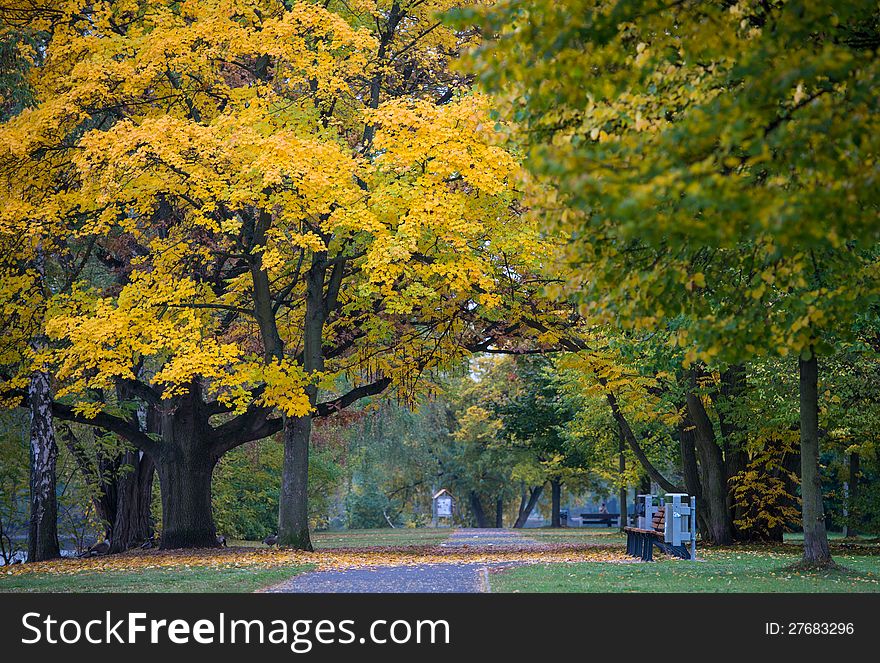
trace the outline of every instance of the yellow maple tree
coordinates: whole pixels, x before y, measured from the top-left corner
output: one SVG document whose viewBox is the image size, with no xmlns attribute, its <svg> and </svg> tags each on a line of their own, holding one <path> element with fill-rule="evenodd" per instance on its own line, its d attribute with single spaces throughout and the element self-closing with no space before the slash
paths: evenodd
<svg viewBox="0 0 880 663">
<path fill-rule="evenodd" d="M 163 494 L 163 547 L 211 545 L 210 474 L 219 456 L 238 445 L 283 430 L 286 455 L 280 523 L 282 542 L 309 549 L 305 496 L 311 421 L 390 387 L 410 398 L 426 374 L 470 351 L 511 343 L 516 332 L 551 343 L 553 330 L 521 324 L 524 316 L 536 317 L 537 276 L 549 242 L 517 209 L 518 161 L 500 146 L 486 98 L 470 93 L 465 79 L 448 71 L 447 62 L 473 34 L 448 30 L 435 17 L 454 3 L 282 3 L 274 0 L 134 0 L 31 8 L 31 25 L 43 30 L 45 47 L 34 53 L 29 79 L 36 102 L 0 126 L 4 185 L 0 233 L 14 239 L 28 221 L 70 282 L 51 296 L 40 324 L 52 343 L 44 353 L 55 377 L 55 416 L 111 429 L 155 458 Z M 161 426 L 149 431 L 125 414 L 126 401 L 142 402 L 160 414 Z"/>
</svg>

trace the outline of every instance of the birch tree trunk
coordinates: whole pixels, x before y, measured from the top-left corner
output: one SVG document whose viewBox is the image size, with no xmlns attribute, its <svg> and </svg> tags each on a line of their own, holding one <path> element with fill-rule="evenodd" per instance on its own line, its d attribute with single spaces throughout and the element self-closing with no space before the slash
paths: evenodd
<svg viewBox="0 0 880 663">
<path fill-rule="evenodd" d="M 53 422 L 50 376 L 44 367 L 37 365 L 31 375 L 28 387 L 28 403 L 31 427 L 30 434 L 30 511 L 28 549 L 28 562 L 35 562 L 61 557 L 57 529 L 56 464 L 58 452 Z M 45 275 L 45 259 L 42 248 L 38 245 L 34 264 L 41 286 Z M 48 339 L 42 333 L 35 336 L 29 346 L 36 355 L 48 347 Z"/>
<path fill-rule="evenodd" d="M 48 372 L 38 370 L 31 376 L 28 391 L 28 401 L 30 416 L 30 511 L 28 553 L 28 562 L 37 562 L 61 557 L 57 531 L 56 465 L 58 451 L 55 436 L 51 405 L 50 381 Z M 36 342 L 37 349 L 45 346 L 45 339 L 41 339 Z"/>
</svg>

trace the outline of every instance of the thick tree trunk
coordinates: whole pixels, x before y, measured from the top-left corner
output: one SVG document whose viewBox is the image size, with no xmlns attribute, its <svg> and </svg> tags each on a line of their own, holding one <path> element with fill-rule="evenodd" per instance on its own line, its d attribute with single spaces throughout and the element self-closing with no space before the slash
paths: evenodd
<svg viewBox="0 0 880 663">
<path fill-rule="evenodd" d="M 131 451 L 124 454 L 120 464 L 130 466 L 132 470 L 118 477 L 116 483 L 116 500 L 115 517 L 112 523 L 110 538 L 110 553 L 122 552 L 137 546 L 152 538 L 154 531 L 151 513 L 152 490 L 155 466 L 150 456 L 141 451 Z"/>
<path fill-rule="evenodd" d="M 163 520 L 162 520 L 161 549 L 217 547 L 217 543 L 215 526 L 212 515 L 211 494 L 211 479 L 214 463 L 211 459 L 200 455 L 185 457 L 180 454 L 176 454 L 169 458 L 159 458 L 156 467 L 160 482 Z"/>
<path fill-rule="evenodd" d="M 682 420 L 679 425 L 679 441 L 685 485 L 688 493 L 697 498 L 697 523 L 698 529 L 706 541 L 710 541 L 708 520 L 706 516 L 706 511 L 703 501 L 702 488 L 696 454 L 694 428 L 686 406 L 684 407 Z"/>
<path fill-rule="evenodd" d="M 36 371 L 30 378 L 28 393 L 28 402 L 30 414 L 30 514 L 28 548 L 28 562 L 36 562 L 61 557 L 57 531 L 56 461 L 58 453 L 54 430 L 54 425 L 51 408 L 50 377 L 46 371 Z"/>
<path fill-rule="evenodd" d="M 544 484 L 531 488 L 527 502 L 523 505 L 513 526 L 515 528 L 523 528 L 527 520 L 543 491 Z"/>
<path fill-rule="evenodd" d="M 161 549 L 217 547 L 216 531 L 212 513 L 211 488 L 212 473 L 219 456 L 212 452 L 211 430 L 204 412 L 199 385 L 194 382 L 186 394 L 176 399 L 162 411 L 159 427 L 163 436 L 160 451 L 153 457 L 160 482 L 162 509 L 162 526 Z"/>
<path fill-rule="evenodd" d="M 97 459 L 90 458 L 68 424 L 59 427 L 57 431 L 65 446 L 73 458 L 82 477 L 85 482 L 97 488 L 92 500 L 97 515 L 104 526 L 104 534 L 105 540 L 111 540 L 112 528 L 116 518 L 116 509 L 117 499 L 115 479 L 118 471 L 121 458 L 107 459 L 100 454 Z"/>
<path fill-rule="evenodd" d="M 702 486 L 700 482 L 699 470 L 696 453 L 694 426 L 686 406 L 683 411 L 683 416 L 678 428 L 680 453 L 682 461 L 683 475 L 687 492 L 702 501 Z"/>
<path fill-rule="evenodd" d="M 713 398 L 718 416 L 724 451 L 725 472 L 728 482 L 737 475 L 746 470 L 748 459 L 744 446 L 742 428 L 736 416 L 736 408 L 742 408 L 740 401 L 745 397 L 747 387 L 746 376 L 746 365 L 737 363 L 727 368 L 721 375 L 721 390 L 715 393 Z M 734 521 L 741 519 L 745 511 L 744 505 L 736 504 L 733 490 L 728 490 L 728 508 Z M 751 533 L 747 531 L 740 532 L 734 524 L 734 533 L 737 539 L 751 539 Z"/>
<path fill-rule="evenodd" d="M 136 450 L 124 452 L 108 458 L 99 452 L 97 458 L 89 457 L 69 426 L 63 426 L 59 432 L 85 481 L 96 486 L 98 490 L 92 501 L 97 514 L 104 526 L 104 539 L 110 542 L 110 553 L 123 552 L 152 538 L 154 529 L 151 513 L 152 490 L 155 467 L 151 457 L 147 454 Z"/>
<path fill-rule="evenodd" d="M 279 546 L 309 551 L 313 550 L 310 538 L 308 515 L 308 472 L 310 437 L 312 424 L 312 416 L 308 415 L 303 417 L 286 417 L 283 434 L 284 444 L 284 456 L 279 507 L 279 519 L 278 542 Z"/>
<path fill-rule="evenodd" d="M 152 493 L 153 472 L 149 465 L 151 457 L 160 481 L 162 501 L 162 549 L 217 546 L 211 499 L 211 477 L 214 466 L 223 454 L 241 444 L 273 434 L 280 428 L 276 420 L 267 420 L 262 409 L 250 410 L 215 428 L 210 425 L 209 419 L 217 404 L 206 405 L 202 399 L 200 383 L 194 380 L 185 394 L 162 400 L 153 412 L 156 422 L 148 422 L 148 431 L 162 433 L 160 442 L 130 422 L 101 413 L 93 422 L 73 414 L 68 406 L 52 403 L 53 412 L 71 421 L 99 426 L 124 437 L 148 456 L 140 461 L 146 463 L 127 491 L 121 491 L 138 504 L 121 509 L 121 514 L 132 514 L 116 538 L 122 541 L 149 536 L 151 529 L 149 510 Z M 118 498 L 113 508 L 119 510 Z M 158 402 L 158 397 L 146 396 Z"/>
<path fill-rule="evenodd" d="M 503 518 L 504 502 L 503 498 L 497 498 L 496 501 L 495 527 L 500 529 L 503 528 Z"/>
<path fill-rule="evenodd" d="M 476 522 L 476 526 L 480 528 L 487 528 L 488 525 L 485 513 L 479 496 L 477 492 L 473 490 L 469 492 L 469 498 L 472 512 Z"/>
<path fill-rule="evenodd" d="M 733 524 L 728 502 L 729 489 L 722 451 L 716 441 L 713 428 L 699 395 L 690 389 L 686 396 L 688 413 L 694 428 L 694 439 L 700 463 L 700 468 L 704 509 L 707 513 L 707 538 L 717 545 L 730 545 L 733 541 Z"/>
<path fill-rule="evenodd" d="M 826 566 L 832 562 L 826 530 L 819 464 L 818 403 L 818 366 L 815 353 L 807 360 L 799 359 L 800 431 L 801 461 L 801 487 L 804 542 L 803 563 L 812 566 Z"/>
<path fill-rule="evenodd" d="M 113 519 L 109 521 L 110 529 L 109 536 L 111 553 L 123 552 L 151 539 L 154 534 L 154 525 L 151 513 L 152 490 L 155 473 L 155 464 L 151 455 L 141 450 L 130 450 L 115 459 L 115 471 L 112 476 Z M 155 403 L 145 403 L 142 411 L 132 413 L 131 424 L 149 434 L 162 435 L 162 415 Z M 120 401 L 132 401 L 137 396 L 127 384 L 121 383 L 117 387 L 117 394 Z M 201 400 L 200 394 L 197 399 L 182 399 L 190 408 L 193 422 L 199 421 Z M 201 425 L 207 430 L 208 426 L 206 419 Z M 139 414 L 143 415 L 143 425 Z"/>
<path fill-rule="evenodd" d="M 551 527 L 558 528 L 561 526 L 560 518 L 561 496 L 561 482 L 558 478 L 551 480 Z"/>
<path fill-rule="evenodd" d="M 520 481 L 520 502 L 518 506 L 517 515 L 521 514 L 525 508 L 528 502 L 528 498 L 529 492 L 527 487 L 524 481 Z"/>
</svg>

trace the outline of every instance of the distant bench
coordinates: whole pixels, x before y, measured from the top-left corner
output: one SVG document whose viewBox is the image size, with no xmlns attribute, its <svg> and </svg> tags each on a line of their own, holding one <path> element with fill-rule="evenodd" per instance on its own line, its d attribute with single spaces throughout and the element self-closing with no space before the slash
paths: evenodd
<svg viewBox="0 0 880 663">
<path fill-rule="evenodd" d="M 668 502 L 657 507 L 653 506 L 653 495 L 639 496 L 644 498 L 643 514 L 640 518 L 640 527 L 624 527 L 627 538 L 627 554 L 645 561 L 652 561 L 654 546 L 667 554 L 683 559 L 695 559 L 695 522 L 696 510 L 695 499 L 682 494 L 668 494 L 667 498 Z M 671 515 L 667 523 L 667 511 Z M 686 547 L 690 542 L 691 550 Z M 650 523 L 650 527 L 644 527 Z"/>
<path fill-rule="evenodd" d="M 581 521 L 582 525 L 593 524 L 591 523 L 600 524 L 605 524 L 609 527 L 618 522 L 619 514 L 615 513 L 581 513 Z"/>
</svg>

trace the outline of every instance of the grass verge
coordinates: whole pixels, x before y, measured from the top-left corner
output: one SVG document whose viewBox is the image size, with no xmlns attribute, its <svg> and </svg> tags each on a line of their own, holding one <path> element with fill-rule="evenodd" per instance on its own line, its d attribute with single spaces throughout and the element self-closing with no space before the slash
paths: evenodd
<svg viewBox="0 0 880 663">
<path fill-rule="evenodd" d="M 220 592 L 227 593 L 248 593 L 283 581 L 311 569 L 313 565 L 284 565 L 276 567 L 248 566 L 232 568 L 213 568 L 186 566 L 119 571 L 81 572 L 65 575 L 54 573 L 33 573 L 0 578 L 0 592 L 89 593 L 164 593 L 171 592 L 194 593 Z"/>
<path fill-rule="evenodd" d="M 493 592 L 583 592 L 613 593 L 626 592 L 743 592 L 750 593 L 803 592 L 815 593 L 834 592 L 880 592 L 880 555 L 836 555 L 840 568 L 817 571 L 796 570 L 790 567 L 800 558 L 795 554 L 758 549 L 697 551 L 701 561 L 693 562 L 665 558 L 652 563 L 599 563 L 535 564 L 500 570 L 492 574 L 490 581 Z"/>
</svg>

